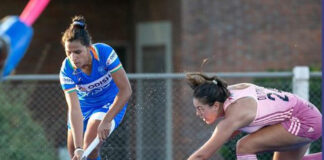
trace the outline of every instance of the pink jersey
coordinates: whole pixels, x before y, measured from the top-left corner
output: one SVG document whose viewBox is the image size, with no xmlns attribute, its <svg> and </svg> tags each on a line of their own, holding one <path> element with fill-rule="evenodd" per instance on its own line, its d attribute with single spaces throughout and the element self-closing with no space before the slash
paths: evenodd
<svg viewBox="0 0 324 160">
<path fill-rule="evenodd" d="M 252 85 L 244 89 L 236 90 L 230 90 L 231 95 L 224 103 L 224 110 L 226 110 L 229 105 L 235 101 L 241 98 L 247 97 L 251 97 L 256 100 L 257 104 L 257 109 L 255 118 L 249 125 L 239 129 L 240 130 L 249 133 L 255 132 L 256 131 L 263 127 L 275 124 L 280 124 L 290 133 L 297 136 L 304 137 L 314 140 L 318 139 L 322 133 L 322 116 L 320 112 L 314 105 L 307 101 L 297 96 L 287 92 L 284 92 L 273 89 L 269 89 L 258 86 L 251 84 Z"/>
<path fill-rule="evenodd" d="M 225 110 L 231 103 L 241 98 L 246 97 L 251 97 L 256 100 L 257 104 L 257 109 L 256 116 L 253 122 L 249 124 L 249 125 L 239 130 L 250 133 L 256 131 L 264 126 L 276 124 L 291 118 L 293 108 L 296 104 L 296 98 L 293 94 L 286 92 L 279 91 L 274 89 L 269 89 L 254 85 L 250 84 L 252 85 L 244 89 L 238 90 L 230 90 L 231 96 L 225 101 L 224 106 Z"/>
</svg>

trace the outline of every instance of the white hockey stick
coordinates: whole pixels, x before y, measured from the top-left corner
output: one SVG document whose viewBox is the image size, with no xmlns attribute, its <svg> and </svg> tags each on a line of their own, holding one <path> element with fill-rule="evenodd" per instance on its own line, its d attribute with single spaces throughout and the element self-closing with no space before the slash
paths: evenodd
<svg viewBox="0 0 324 160">
<path fill-rule="evenodd" d="M 90 153 L 96 148 L 100 141 L 98 137 L 96 137 L 87 148 L 84 152 L 81 158 L 81 160 L 86 160 Z"/>
<path fill-rule="evenodd" d="M 86 149 L 83 154 L 81 158 L 81 160 L 86 160 L 89 155 L 98 145 L 100 141 L 98 137 L 99 136 L 97 136 Z M 114 131 L 115 123 L 115 122 L 113 119 L 111 123 L 110 131 L 109 135 Z"/>
</svg>

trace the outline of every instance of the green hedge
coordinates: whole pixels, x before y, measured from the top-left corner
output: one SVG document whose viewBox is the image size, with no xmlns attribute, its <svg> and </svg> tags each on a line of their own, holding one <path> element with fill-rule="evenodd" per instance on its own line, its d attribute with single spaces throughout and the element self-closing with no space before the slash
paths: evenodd
<svg viewBox="0 0 324 160">
<path fill-rule="evenodd" d="M 31 115 L 25 105 L 26 101 L 28 97 L 28 91 L 24 90 L 17 90 L 13 88 L 9 88 L 2 84 L 0 88 L 3 92 L 0 92 L 0 144 L 0 154 L 1 160 L 54 160 L 58 159 L 57 154 L 54 148 L 51 144 L 47 139 L 44 132 L 43 128 L 32 119 Z"/>
</svg>

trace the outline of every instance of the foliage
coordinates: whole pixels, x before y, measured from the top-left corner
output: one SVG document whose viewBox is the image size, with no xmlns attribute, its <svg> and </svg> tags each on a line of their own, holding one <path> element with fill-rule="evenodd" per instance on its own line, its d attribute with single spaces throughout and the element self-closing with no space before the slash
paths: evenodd
<svg viewBox="0 0 324 160">
<path fill-rule="evenodd" d="M 17 160 L 26 159 L 30 160 L 35 159 L 41 159 L 52 160 L 57 159 L 55 150 L 53 146 L 48 141 L 45 135 L 43 128 L 32 119 L 30 114 L 24 104 L 28 97 L 28 92 L 25 90 L 15 88 L 9 88 L 2 84 L 0 87 L 2 91 L 0 94 L 0 135 L 0 156 L 2 160 L 10 160 L 14 159 Z M 8 93 L 13 94 L 8 96 Z M 4 92 L 8 90 L 11 92 Z"/>
</svg>

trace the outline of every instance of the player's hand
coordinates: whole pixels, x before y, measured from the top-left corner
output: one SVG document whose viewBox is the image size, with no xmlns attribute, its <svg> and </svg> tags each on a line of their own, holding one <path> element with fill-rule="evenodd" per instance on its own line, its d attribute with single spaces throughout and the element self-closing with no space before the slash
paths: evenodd
<svg viewBox="0 0 324 160">
<path fill-rule="evenodd" d="M 110 128 L 111 122 L 107 122 L 103 120 L 102 120 L 98 127 L 97 132 L 98 137 L 100 141 L 103 141 L 108 137 L 110 132 Z"/>
<path fill-rule="evenodd" d="M 82 156 L 84 152 L 84 150 L 79 148 L 74 151 L 74 155 L 72 159 L 73 160 L 81 160 Z"/>
</svg>

